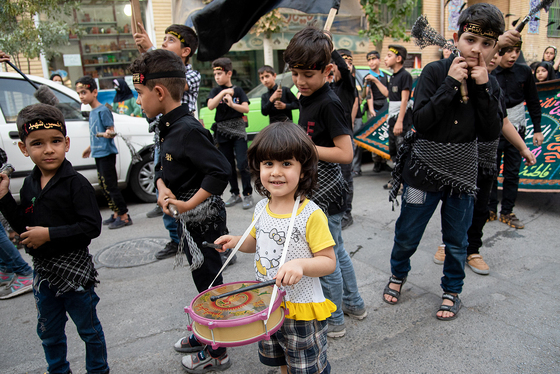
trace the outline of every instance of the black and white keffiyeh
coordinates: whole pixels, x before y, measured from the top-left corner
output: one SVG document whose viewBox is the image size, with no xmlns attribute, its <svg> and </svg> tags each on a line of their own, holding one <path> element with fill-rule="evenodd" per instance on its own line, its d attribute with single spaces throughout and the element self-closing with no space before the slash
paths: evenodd
<svg viewBox="0 0 560 374">
<path fill-rule="evenodd" d="M 497 176 L 497 160 L 496 158 L 499 141 L 499 138 L 495 139 L 496 140 L 485 142 L 480 141 L 477 143 L 478 147 L 478 168 L 482 171 L 483 175 L 490 176 Z"/>
<path fill-rule="evenodd" d="M 389 193 L 389 201 L 398 204 L 398 202 L 396 198 L 399 190 L 402 183 L 402 174 L 404 167 L 406 157 L 411 151 L 412 145 L 416 139 L 416 132 L 411 130 L 405 134 L 403 144 L 399 147 L 395 161 L 395 165 L 392 172 L 392 188 Z M 394 204 L 393 209 L 394 211 Z"/>
<path fill-rule="evenodd" d="M 204 257 L 200 249 L 189 232 L 189 228 L 203 234 L 205 232 L 218 220 L 220 219 L 219 214 L 221 210 L 225 209 L 225 204 L 219 195 L 212 195 L 193 209 L 179 214 L 178 220 L 182 230 L 182 234 L 179 242 L 178 251 L 175 258 L 174 267 L 183 266 L 183 255 L 185 252 L 185 239 L 192 258 L 190 268 L 193 271 L 201 267 L 204 261 Z M 183 201 L 187 201 L 195 195 L 198 189 L 193 189 L 181 194 L 177 198 Z"/>
<path fill-rule="evenodd" d="M 333 163 L 322 161 L 318 161 L 318 188 L 316 192 L 314 192 L 312 200 L 321 208 L 326 215 L 328 215 L 328 208 L 331 203 L 335 203 L 340 207 L 344 204 L 343 191 L 348 192 L 348 185 L 346 181 L 343 177 L 340 165 L 337 163 Z"/>
<path fill-rule="evenodd" d="M 230 139 L 239 138 L 247 139 L 247 134 L 245 129 L 246 125 L 245 121 L 241 118 L 235 118 L 237 119 L 232 119 L 219 122 L 216 123 L 216 131 L 221 135 Z"/>
<path fill-rule="evenodd" d="M 478 153 L 476 140 L 465 143 L 440 143 L 424 139 L 417 138 L 409 132 L 405 137 L 405 142 L 399 151 L 397 163 L 400 163 L 393 173 L 393 189 L 391 190 L 389 200 L 394 201 L 401 183 L 401 177 L 404 166 L 405 154 L 410 152 L 410 160 L 409 167 L 411 171 L 416 173 L 420 170 L 425 170 L 428 181 L 436 181 L 443 185 L 449 186 L 460 192 L 475 195 L 477 190 L 476 184 L 478 163 Z"/>
<path fill-rule="evenodd" d="M 38 273 L 43 280 L 46 280 L 57 288 L 56 297 L 70 291 L 78 291 L 80 287 L 85 288 L 88 284 L 97 283 L 96 277 L 98 274 L 93 263 L 92 257 L 87 250 L 80 250 L 56 256 L 52 258 L 45 258 L 33 257 L 34 270 Z M 34 286 L 38 290 L 40 285 L 34 281 Z"/>
</svg>

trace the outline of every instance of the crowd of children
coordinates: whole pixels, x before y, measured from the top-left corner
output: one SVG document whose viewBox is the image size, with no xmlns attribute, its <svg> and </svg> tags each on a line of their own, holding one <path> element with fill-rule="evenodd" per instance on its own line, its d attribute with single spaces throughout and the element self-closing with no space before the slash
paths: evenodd
<svg viewBox="0 0 560 374">
<path fill-rule="evenodd" d="M 188 63 L 198 44 L 195 33 L 187 26 L 173 25 L 167 29 L 162 49 L 155 49 L 141 26 L 134 38 L 142 55 L 130 65 L 137 100 L 156 135 L 155 177 L 158 193 L 155 217 L 161 209 L 172 243 L 156 254 L 158 259 L 175 256 L 178 264 L 186 257 L 198 292 L 223 283 L 221 272 L 223 256 L 234 248 L 254 255 L 257 281 L 273 280 L 287 291 L 284 306 L 289 311 L 281 328 L 269 340 L 258 342 L 258 357 L 263 364 L 280 368 L 282 373 L 331 373 L 327 353 L 327 337 L 340 338 L 346 334 L 345 316 L 362 321 L 368 313 L 358 288 L 355 271 L 342 237 L 342 228 L 351 225 L 352 177 L 361 175 L 361 160 L 351 141 L 360 100 L 356 87 L 350 50 L 335 50 L 330 33 L 309 26 L 294 35 L 283 55 L 300 98 L 276 82 L 276 71 L 266 64 L 257 71 L 266 90 L 261 101 L 262 114 L 269 116 L 270 125 L 260 132 L 248 149 L 245 114 L 249 111 L 247 94 L 232 84 L 232 60 L 221 57 L 211 63 L 216 84 L 207 97 L 207 107 L 216 111 L 212 134 L 194 118 L 201 75 Z M 397 304 L 410 270 L 410 260 L 435 209 L 441 204 L 443 243 L 433 260 L 443 265 L 442 302 L 435 316 L 441 320 L 454 320 L 460 311 L 465 263 L 478 274 L 490 273 L 479 252 L 484 222 L 497 219 L 496 175 L 503 156 L 504 184 L 500 221 L 519 229 L 524 225 L 513 213 L 522 158 L 531 166 L 536 160 L 524 144 L 525 102 L 534 125 L 534 145 L 543 144 L 535 82 L 555 75 L 548 50 L 532 76 L 529 66 L 516 63 L 522 45 L 519 32 L 506 32 L 503 15 L 495 6 L 479 2 L 465 9 L 460 16 L 454 42 L 461 56 L 451 53 L 424 67 L 411 102 L 412 77 L 403 67 L 408 52 L 402 45 L 392 44 L 384 60 L 392 75 L 380 71 L 380 55 L 376 50 L 366 54 L 370 70 L 364 80 L 368 118 L 388 109 L 389 153 L 395 166 L 392 180 L 385 185 L 393 201 L 402 193 L 401 213 L 396 223 L 390 262 L 391 276 L 383 292 L 383 302 Z M 125 201 L 116 185 L 114 127 L 111 112 L 98 102 L 96 81 L 87 75 L 75 83 L 81 101 L 93 108 L 89 117 L 91 145 L 82 155 L 95 158 L 100 184 L 114 214 L 102 222 L 91 185 L 64 158 L 70 144 L 63 115 L 57 108 L 42 103 L 26 107 L 18 114 L 19 149 L 37 165 L 20 190 L 21 202 L 17 204 L 9 191 L 9 176 L 0 173 L 0 209 L 33 259 L 33 291 L 38 312 L 38 329 L 50 373 L 70 373 L 64 332 L 67 313 L 71 316 L 86 347 L 86 369 L 88 373 L 109 373 L 105 338 L 97 313 L 97 273 L 87 247 L 106 224 L 111 229 L 133 225 Z M 190 374 L 226 369 L 233 365 L 226 348 L 206 346 L 194 334 L 178 339 L 173 348 L 185 354 L 181 364 Z M 31 268 L 5 247 L 1 239 L 0 280 L 3 286 L 31 290 Z M 228 235 L 226 209 L 238 203 L 246 210 L 255 206 L 251 233 L 241 244 L 238 236 Z M 130 90 L 123 79 L 113 82 L 118 89 L 115 99 L 116 109 L 135 115 Z M 392 170 L 386 163 L 376 158 L 373 171 Z M 251 180 L 264 199 L 254 204 Z M 468 102 L 460 94 L 460 85 L 466 80 Z M 225 203 L 221 197 L 229 182 L 231 196 Z M 298 124 L 291 122 L 293 109 L 300 109 Z M 208 248 L 203 242 L 215 243 L 219 249 Z M 260 259 L 268 257 L 267 268 Z M 238 170 L 243 184 L 238 187 Z M 277 239 L 271 232 L 284 233 Z M 0 51 L 0 60 L 9 58 Z"/>
</svg>

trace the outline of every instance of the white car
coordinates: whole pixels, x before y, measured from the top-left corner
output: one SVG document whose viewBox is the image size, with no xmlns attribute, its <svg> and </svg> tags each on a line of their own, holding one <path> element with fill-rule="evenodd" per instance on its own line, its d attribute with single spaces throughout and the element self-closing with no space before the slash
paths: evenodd
<svg viewBox="0 0 560 374">
<path fill-rule="evenodd" d="M 117 135 L 115 142 L 119 152 L 116 159 L 116 168 L 120 187 L 128 185 L 136 196 L 141 200 L 147 202 L 154 202 L 156 198 L 154 181 L 153 146 L 153 134 L 149 133 L 147 119 L 120 115 L 113 112 L 115 131 L 128 139 L 142 158 L 142 161 L 132 164 L 131 152 L 121 137 Z M 15 171 L 12 175 L 10 189 L 15 198 L 19 198 L 19 191 L 25 177 L 29 175 L 34 165 L 30 159 L 22 154 L 17 145 L 19 138 L 16 123 L 17 114 L 23 107 L 39 102 L 33 95 L 36 89 L 20 75 L 16 73 L 6 73 L 0 72 L 0 147 L 6 151 L 8 158 L 8 162 L 14 166 Z M 90 144 L 88 113 L 81 110 L 82 106 L 77 93 L 73 90 L 44 78 L 33 76 L 27 77 L 37 85 L 48 85 L 59 100 L 58 108 L 62 110 L 66 120 L 67 134 L 70 138 L 70 149 L 66 156 L 76 170 L 85 176 L 94 187 L 98 188 L 98 182 L 95 162 L 93 158 L 82 159 L 82 153 Z"/>
</svg>

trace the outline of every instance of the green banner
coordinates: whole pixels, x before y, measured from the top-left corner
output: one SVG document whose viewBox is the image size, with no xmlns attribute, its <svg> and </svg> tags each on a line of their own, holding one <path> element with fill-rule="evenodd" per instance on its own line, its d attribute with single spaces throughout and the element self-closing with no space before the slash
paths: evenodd
<svg viewBox="0 0 560 374">
<path fill-rule="evenodd" d="M 537 161 L 535 165 L 531 166 L 522 165 L 520 172 L 519 191 L 542 192 L 560 192 L 560 80 L 556 80 L 537 84 L 538 93 L 541 104 L 542 119 L 541 122 L 541 130 L 544 136 L 544 140 L 542 145 L 537 147 L 533 145 L 533 125 L 528 112 L 526 110 L 527 128 L 525 140 L 527 146 L 535 156 Z M 502 174 L 503 164 L 498 179 L 500 188 L 503 180 Z"/>
<path fill-rule="evenodd" d="M 357 145 L 377 154 L 386 159 L 390 159 L 389 151 L 388 130 L 387 117 L 388 119 L 388 111 L 386 109 L 375 114 L 376 116 L 367 121 L 362 128 L 354 136 L 354 140 Z"/>
</svg>

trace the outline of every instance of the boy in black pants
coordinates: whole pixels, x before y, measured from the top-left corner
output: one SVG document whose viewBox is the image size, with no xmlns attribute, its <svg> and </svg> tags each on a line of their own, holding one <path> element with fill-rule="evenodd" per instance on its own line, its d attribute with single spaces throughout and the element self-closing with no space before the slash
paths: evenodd
<svg viewBox="0 0 560 374">
<path fill-rule="evenodd" d="M 390 262 L 392 275 L 383 292 L 383 301 L 392 305 L 398 302 L 411 267 L 410 257 L 415 253 L 429 220 L 441 201 L 441 214 L 442 236 L 445 247 L 445 256 L 441 286 L 443 290 L 442 302 L 435 316 L 441 320 L 451 320 L 456 318 L 461 307 L 461 301 L 457 295 L 462 291 L 465 274 L 464 269 L 468 245 L 467 232 L 472 222 L 474 197 L 477 190 L 476 183 L 478 167 L 477 139 L 488 141 L 498 138 L 501 127 L 499 104 L 500 88 L 494 77 L 489 76 L 485 61 L 493 55 L 495 46 L 505 27 L 503 16 L 500 10 L 493 5 L 480 3 L 466 8 L 459 17 L 459 33 L 453 36 L 462 57 L 451 55 L 448 59 L 432 62 L 425 67 L 417 85 L 413 114 L 416 133 L 409 132 L 398 154 L 397 165 L 393 173 L 395 183 L 390 193 L 390 200 L 396 199 L 402 178 L 404 184 L 400 217 L 396 221 L 394 243 Z M 469 101 L 463 101 L 460 90 L 461 82 L 466 79 Z"/>
<path fill-rule="evenodd" d="M 259 77 L 262 84 L 269 90 L 261 96 L 261 113 L 265 116 L 269 116 L 269 123 L 289 121 L 292 121 L 292 110 L 299 109 L 299 102 L 295 96 L 288 87 L 280 87 L 275 82 L 277 74 L 271 66 L 265 65 L 258 70 Z"/>
<path fill-rule="evenodd" d="M 185 67 L 180 58 L 172 52 L 164 50 L 156 50 L 148 52 L 133 62 L 130 69 L 133 74 L 134 85 L 139 95 L 138 102 L 148 117 L 154 117 L 158 114 L 162 114 L 159 123 L 161 146 L 160 158 L 156 162 L 156 173 L 155 178 L 159 192 L 158 203 L 166 214 L 173 216 L 169 208 L 171 203 L 177 208 L 179 221 L 178 232 L 180 238 L 179 253 L 184 251 L 190 264 L 193 279 L 199 293 L 206 290 L 223 265 L 218 251 L 201 246 L 203 241 L 213 242 L 216 238 L 227 233 L 225 206 L 220 196 L 227 185 L 227 178 L 230 174 L 230 168 L 226 159 L 215 147 L 210 133 L 191 115 L 188 106 L 181 105 L 181 98 L 185 84 Z M 192 356 L 184 356 L 182 362 L 188 372 L 201 373 L 218 367 L 222 370 L 232 365 L 225 348 L 214 350 L 210 347 L 205 347 L 193 337 L 183 338 L 176 344 L 181 352 L 200 352 Z M 218 285 L 223 282 L 220 275 L 214 284 Z"/>
<path fill-rule="evenodd" d="M 243 209 L 250 209 L 253 205 L 251 181 L 247 158 L 247 135 L 245 130 L 246 124 L 242 117 L 244 113 L 249 113 L 249 101 L 243 90 L 239 87 L 233 86 L 231 82 L 232 72 L 232 64 L 230 58 L 220 58 L 212 62 L 215 80 L 219 86 L 212 89 L 209 94 L 207 104 L 209 110 L 216 109 L 214 129 L 214 135 L 219 149 L 229 162 L 231 167 L 231 173 L 229 178 L 231 197 L 225 202 L 226 208 L 242 202 Z M 243 191 L 243 200 L 239 192 L 236 165 L 241 175 Z"/>
<path fill-rule="evenodd" d="M 524 139 L 526 126 L 525 113 L 525 101 L 534 127 L 533 144 L 537 146 L 543 143 L 543 135 L 541 131 L 541 107 L 535 83 L 530 67 L 525 64 L 516 64 L 522 44 L 521 39 L 516 45 L 507 49 L 501 60 L 500 65 L 492 73 L 497 79 L 504 94 L 509 119 L 518 131 L 520 136 Z M 498 171 L 502 162 L 503 155 L 503 180 L 502 203 L 499 220 L 516 229 L 524 229 L 524 224 L 513 212 L 517 195 L 519 179 L 519 173 L 522 160 L 520 152 L 501 135 L 498 147 L 497 159 Z M 494 182 L 490 196 L 489 205 L 490 212 L 489 221 L 496 220 L 498 203 L 497 188 L 497 178 Z"/>
<path fill-rule="evenodd" d="M 118 150 L 114 142 L 115 132 L 114 127 L 113 116 L 110 110 L 100 103 L 97 98 L 97 85 L 94 79 L 90 76 L 86 76 L 79 78 L 76 82 L 76 90 L 82 103 L 93 107 L 89 117 L 90 139 L 91 145 L 83 152 L 82 157 L 85 158 L 92 156 L 95 160 L 98 173 L 99 183 L 113 213 L 109 218 L 103 221 L 103 225 L 108 225 L 109 229 L 117 229 L 134 224 L 133 223 L 128 212 L 126 203 L 118 186 L 118 179 L 115 166 Z M 104 134 L 99 138 L 97 134 Z"/>
<path fill-rule="evenodd" d="M 67 359 L 67 344 L 65 329 L 68 314 L 73 321 L 81 338 L 85 342 L 86 358 L 86 372 L 91 373 L 109 373 L 106 344 L 102 327 L 95 310 L 99 299 L 94 289 L 97 273 L 88 248 L 92 239 L 100 235 L 102 222 L 94 191 L 88 180 L 76 171 L 65 157 L 70 145 L 62 112 L 54 106 L 43 104 L 35 104 L 23 108 L 16 119 L 20 139 L 19 148 L 26 157 L 30 157 L 36 166 L 26 179 L 20 191 L 21 202 L 18 206 L 9 191 L 9 180 L 7 175 L 0 173 L 0 210 L 15 231 L 19 233 L 26 250 L 33 258 L 34 275 L 33 288 L 38 317 L 37 334 L 41 340 L 50 373 L 72 373 Z"/>
<path fill-rule="evenodd" d="M 344 247 L 341 231 L 341 222 L 346 206 L 344 199 L 346 188 L 339 163 L 350 163 L 352 159 L 352 146 L 351 133 L 343 107 L 339 99 L 326 82 L 327 78 L 332 67 L 330 63 L 333 46 L 331 39 L 323 31 L 308 27 L 296 34 L 291 40 L 284 54 L 284 59 L 292 71 L 292 78 L 301 95 L 300 100 L 301 109 L 299 123 L 316 145 L 319 158 L 318 171 L 318 181 L 319 189 L 313 196 L 312 200 L 321 207 L 327 216 L 330 231 L 336 244 L 334 248 L 337 258 L 337 269 L 330 275 L 320 278 L 325 297 L 337 305 L 337 309 L 328 320 L 328 336 L 333 338 L 342 337 L 346 332 L 344 320 L 344 314 L 360 320 L 367 316 L 364 302 L 359 293 L 355 273 L 351 259 Z"/>
<path fill-rule="evenodd" d="M 394 163 L 398 149 L 402 143 L 406 133 L 412 126 L 412 118 L 409 108 L 409 101 L 412 88 L 412 76 L 403 67 L 407 54 L 407 50 L 402 46 L 394 44 L 389 46 L 389 50 L 385 59 L 385 65 L 393 70 L 393 75 L 387 78 L 388 82 L 387 86 L 389 102 L 388 116 L 389 132 L 389 153 Z M 392 188 L 391 180 L 383 187 L 387 190 Z"/>
</svg>

